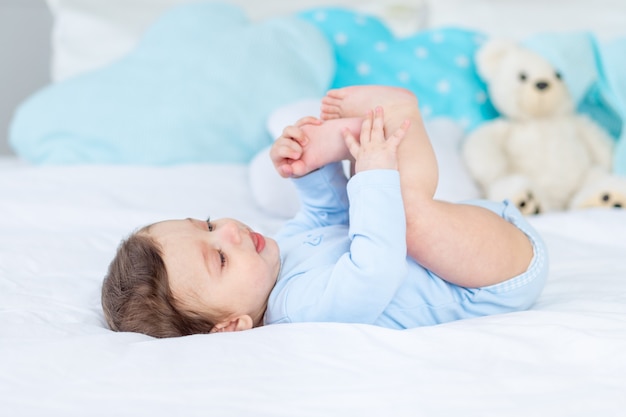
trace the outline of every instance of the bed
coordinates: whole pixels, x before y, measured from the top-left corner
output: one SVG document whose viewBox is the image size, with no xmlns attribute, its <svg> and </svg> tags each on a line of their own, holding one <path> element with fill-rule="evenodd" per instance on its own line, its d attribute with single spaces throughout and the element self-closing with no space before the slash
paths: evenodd
<svg viewBox="0 0 626 417">
<path fill-rule="evenodd" d="M 292 44 L 270 56 L 298 52 L 299 41 L 313 44 L 306 54 L 296 53 L 294 66 L 308 83 L 303 87 L 290 70 L 277 75 L 292 87 L 292 94 L 278 94 L 270 100 L 248 96 L 258 111 L 243 105 L 247 115 L 235 114 L 235 124 L 252 119 L 257 129 L 247 133 L 254 142 L 233 142 L 238 130 L 225 125 L 204 140 L 214 145 L 203 160 L 148 143 L 168 140 L 145 126 L 151 114 L 136 111 L 132 119 L 149 133 L 136 148 L 116 143 L 107 147 L 98 137 L 58 139 L 59 129 L 43 143 L 34 128 L 25 131 L 35 139 L 19 141 L 18 157 L 3 157 L 0 164 L 0 410 L 6 416 L 173 416 L 340 416 L 451 416 L 621 416 L 626 403 L 626 209 L 596 209 L 547 213 L 529 218 L 545 239 L 550 253 L 550 272 L 546 289 L 531 310 L 399 331 L 364 325 L 336 323 L 310 323 L 273 325 L 244 332 L 157 339 L 140 334 L 111 332 L 106 326 L 100 304 L 101 281 L 120 239 L 139 226 L 165 218 L 234 216 L 267 235 L 275 232 L 295 208 L 289 187 L 272 196 L 276 178 L 269 177 L 259 184 L 258 169 L 267 173 L 263 153 L 281 124 L 311 110 L 336 69 L 334 60 L 316 59 L 312 69 L 310 55 L 329 56 L 321 34 L 297 31 Z M 115 12 L 119 2 L 82 2 L 49 1 L 56 18 L 54 86 L 37 99 L 51 112 L 49 100 L 79 96 L 88 82 L 116 79 L 107 65 L 130 51 L 151 18 L 178 2 L 127 1 L 129 13 Z M 591 13 L 586 2 L 458 1 L 444 0 L 429 2 L 380 2 L 372 13 L 401 32 L 461 23 L 460 19 L 489 35 L 524 37 L 555 24 L 559 30 L 582 29 L 595 31 L 604 40 L 621 34 L 626 9 L 619 1 L 597 1 Z M 435 116 L 427 122 L 442 170 L 439 198 L 462 200 L 477 192 L 460 165 L 455 146 L 467 127 Z M 107 56 L 78 58 L 78 49 L 63 49 L 63 37 L 73 30 L 98 27 L 101 31 L 124 29 L 114 44 L 101 50 Z M 85 125 L 67 125 L 77 114 L 99 128 L 114 121 L 119 125 L 106 132 L 119 135 L 129 119 L 114 113 L 107 119 L 90 119 L 86 111 L 67 102 L 66 114 L 54 113 L 56 120 L 43 117 L 32 101 L 20 118 L 35 117 L 52 131 L 52 122 L 80 131 Z M 177 143 L 177 148 L 198 146 L 197 132 L 206 127 L 200 124 Z M 297 13 L 292 3 L 271 2 L 277 15 Z M 112 108 L 128 113 L 138 104 L 130 98 Z M 78 18 L 107 19 L 108 25 L 80 25 Z M 147 61 L 122 61 L 110 65 L 136 68 Z M 80 38 L 87 50 L 87 42 L 102 42 L 102 36 Z M 342 2 L 361 13 L 362 2 Z M 280 36 L 292 20 L 273 27 Z M 217 159 L 214 146 L 228 142 L 224 150 Z M 557 21 L 554 14 L 567 4 L 567 12 Z M 106 108 L 106 97 L 99 96 L 98 111 Z M 273 87 L 276 80 L 268 75 L 265 81 Z M 501 21 L 514 13 L 516 22 Z M 169 46 L 158 36 L 160 46 Z"/>
</svg>

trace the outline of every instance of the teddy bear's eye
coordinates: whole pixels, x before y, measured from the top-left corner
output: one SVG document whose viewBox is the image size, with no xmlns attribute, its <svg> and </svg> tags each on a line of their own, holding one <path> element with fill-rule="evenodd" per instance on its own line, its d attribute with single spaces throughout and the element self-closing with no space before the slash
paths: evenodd
<svg viewBox="0 0 626 417">
<path fill-rule="evenodd" d="M 519 74 L 519 79 L 523 82 L 527 80 L 527 75 L 523 72 Z"/>
<path fill-rule="evenodd" d="M 562 77 L 561 73 L 557 71 L 556 73 L 555 71 L 555 75 L 557 79 L 561 80 L 562 78 Z"/>
</svg>

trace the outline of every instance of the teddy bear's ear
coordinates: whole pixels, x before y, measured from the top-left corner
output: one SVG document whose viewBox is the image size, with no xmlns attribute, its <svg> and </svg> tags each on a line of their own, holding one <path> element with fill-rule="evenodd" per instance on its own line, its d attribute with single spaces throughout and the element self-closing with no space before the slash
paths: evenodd
<svg viewBox="0 0 626 417">
<path fill-rule="evenodd" d="M 487 81 L 491 80 L 497 71 L 502 60 L 507 54 L 519 47 L 516 43 L 510 40 L 500 39 L 495 39 L 485 42 L 476 53 L 476 63 L 478 72 L 481 77 L 482 78 Z"/>
</svg>

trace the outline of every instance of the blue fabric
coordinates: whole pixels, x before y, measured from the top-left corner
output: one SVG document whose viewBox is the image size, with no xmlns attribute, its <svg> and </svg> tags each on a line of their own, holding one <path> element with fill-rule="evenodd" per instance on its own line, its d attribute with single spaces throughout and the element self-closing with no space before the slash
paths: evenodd
<svg viewBox="0 0 626 417">
<path fill-rule="evenodd" d="M 488 99 L 486 86 L 477 73 L 474 63 L 474 55 L 485 39 L 481 33 L 469 30 L 445 28 L 422 31 L 410 37 L 398 39 L 378 18 L 339 8 L 316 8 L 300 14 L 302 18 L 318 26 L 333 46 L 337 65 L 333 88 L 351 85 L 378 84 L 404 87 L 415 93 L 419 99 L 422 113 L 425 118 L 444 117 L 452 118 L 469 130 L 485 120 L 496 117 L 497 113 Z"/>
<path fill-rule="evenodd" d="M 265 324 L 297 322 L 356 322 L 398 329 L 438 324 L 454 320 L 528 309 L 538 297 L 545 284 L 548 271 L 548 256 L 545 244 L 514 205 L 476 200 L 469 202 L 493 211 L 525 232 L 533 243 L 534 257 L 527 271 L 502 283 L 480 288 L 463 288 L 447 282 L 406 256 L 406 228 L 399 173 L 394 170 L 372 170 L 359 173 L 352 177 L 347 185 L 341 164 L 335 162 L 294 181 L 300 195 L 302 207 L 297 216 L 283 227 L 276 237 L 281 253 L 281 270 L 277 282 L 270 295 L 264 319 Z"/>
<path fill-rule="evenodd" d="M 593 34 L 585 32 L 573 32 L 571 33 L 546 33 L 538 34 L 526 40 L 523 44 L 542 55 L 560 71 L 578 106 L 579 111 L 587 114 L 610 133 L 617 141 L 614 156 L 613 170 L 616 174 L 626 175 L 626 99 L 626 37 L 618 38 L 606 43 L 600 42 Z"/>
<path fill-rule="evenodd" d="M 36 163 L 123 163 L 168 164 L 194 162 L 247 162 L 261 149 L 272 142 L 266 128 L 267 116 L 276 108 L 301 98 L 322 96 L 330 85 L 334 71 L 332 50 L 319 30 L 295 17 L 285 17 L 251 25 L 240 9 L 226 4 L 205 2 L 185 5 L 169 10 L 149 29 L 133 52 L 109 66 L 45 88 L 20 106 L 13 121 L 10 133 L 10 143 L 19 156 Z"/>
</svg>

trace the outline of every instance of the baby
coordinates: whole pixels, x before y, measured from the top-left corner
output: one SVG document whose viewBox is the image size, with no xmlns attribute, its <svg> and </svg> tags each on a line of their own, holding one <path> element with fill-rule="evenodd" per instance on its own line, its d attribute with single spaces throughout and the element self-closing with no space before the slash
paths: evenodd
<svg viewBox="0 0 626 417">
<path fill-rule="evenodd" d="M 357 86 L 330 91 L 322 101 L 321 120 L 309 116 L 286 128 L 271 148 L 271 158 L 281 177 L 292 177 L 301 198 L 301 211 L 281 229 L 274 239 L 261 235 L 235 219 L 202 220 L 192 219 L 162 221 L 142 228 L 121 243 L 102 286 L 102 303 L 106 319 L 112 330 L 140 332 L 159 337 L 244 330 L 267 324 L 310 321 L 354 322 L 401 329 L 526 309 L 537 299 L 545 283 L 548 268 L 546 248 L 541 239 L 512 204 L 479 201 L 457 204 L 432 199 L 439 179 L 436 160 L 413 94 L 403 89 L 379 86 Z M 340 160 L 352 159 L 354 175 L 347 181 Z"/>
</svg>

